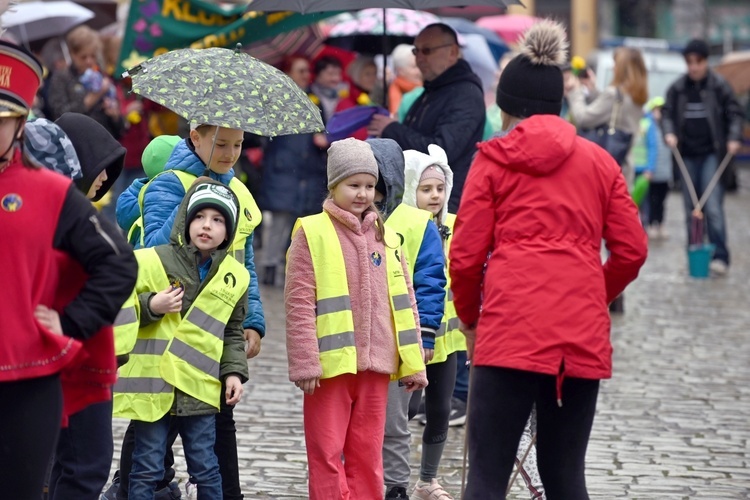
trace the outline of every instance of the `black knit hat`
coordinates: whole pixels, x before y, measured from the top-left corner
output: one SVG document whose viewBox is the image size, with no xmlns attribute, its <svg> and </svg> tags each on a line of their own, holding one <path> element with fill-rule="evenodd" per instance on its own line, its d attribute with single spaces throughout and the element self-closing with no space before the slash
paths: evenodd
<svg viewBox="0 0 750 500">
<path fill-rule="evenodd" d="M 564 29 L 560 24 L 550 20 L 544 20 L 533 25 L 526 33 L 520 44 L 520 54 L 510 61 L 503 71 L 497 88 L 496 101 L 501 110 L 515 117 L 524 118 L 539 114 L 559 115 L 561 112 L 564 87 L 561 66 L 565 63 L 567 56 L 566 52 L 568 45 Z"/>
<path fill-rule="evenodd" d="M 699 56 L 704 59 L 707 59 L 709 55 L 709 46 L 704 40 L 700 39 L 691 39 L 685 47 L 682 52 L 683 56 L 687 56 L 689 54 L 695 54 Z"/>
<path fill-rule="evenodd" d="M 232 240 L 237 226 L 237 221 L 239 209 L 239 204 L 233 191 L 227 187 L 217 182 L 211 180 L 196 184 L 190 195 L 187 207 L 187 211 L 185 223 L 185 233 L 189 242 L 189 228 L 190 224 L 200 210 L 207 208 L 211 208 L 217 210 L 224 216 L 226 229 L 226 234 L 227 240 L 221 243 L 218 247 L 220 249 L 226 248 Z"/>
</svg>

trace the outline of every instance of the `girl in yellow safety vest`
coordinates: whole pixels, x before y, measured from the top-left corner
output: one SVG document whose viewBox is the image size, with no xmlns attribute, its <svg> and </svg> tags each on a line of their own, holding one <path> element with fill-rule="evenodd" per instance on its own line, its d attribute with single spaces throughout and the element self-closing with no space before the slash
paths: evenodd
<svg viewBox="0 0 750 500">
<path fill-rule="evenodd" d="M 405 171 L 403 204 L 415 207 L 430 212 L 440 231 L 446 262 L 446 275 L 447 279 L 444 316 L 436 337 L 434 359 L 427 366 L 428 386 L 425 391 L 425 427 L 422 439 L 422 453 L 419 479 L 410 498 L 423 499 L 447 499 L 452 498 L 437 481 L 437 474 L 447 436 L 451 409 L 451 401 L 456 378 L 457 350 L 464 350 L 463 336 L 457 329 L 458 324 L 453 306 L 447 267 L 449 240 L 455 215 L 448 213 L 447 203 L 453 184 L 453 173 L 447 162 L 447 156 L 440 146 L 430 144 L 427 154 L 413 150 L 404 150 Z"/>
<path fill-rule="evenodd" d="M 379 213 L 373 204 L 374 190 L 378 177 L 378 166 L 369 143 L 350 138 L 332 143 L 328 153 L 328 195 L 321 214 L 300 219 L 296 224 L 288 256 L 285 297 L 287 346 L 290 380 L 304 392 L 304 427 L 308 458 L 309 499 L 382 498 L 383 476 L 381 452 L 384 430 L 389 379 L 400 379 L 410 392 L 427 386 L 414 292 L 397 235 L 385 226 Z"/>
</svg>

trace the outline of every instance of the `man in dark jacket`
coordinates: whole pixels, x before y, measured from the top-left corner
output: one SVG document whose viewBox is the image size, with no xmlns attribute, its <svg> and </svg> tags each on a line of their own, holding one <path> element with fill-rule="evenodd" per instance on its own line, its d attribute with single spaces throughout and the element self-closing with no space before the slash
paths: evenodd
<svg viewBox="0 0 750 500">
<path fill-rule="evenodd" d="M 370 135 L 394 139 L 404 150 L 412 149 L 427 153 L 428 144 L 437 144 L 445 150 L 454 173 L 454 184 L 449 203 L 449 211 L 457 211 L 463 187 L 477 144 L 482 138 L 485 119 L 485 110 L 482 83 L 466 61 L 460 58 L 460 50 L 455 31 L 445 24 L 437 23 L 425 27 L 415 40 L 416 61 L 424 80 L 424 92 L 413 104 L 402 123 L 398 123 L 395 119 L 376 114 L 368 127 Z"/>
<path fill-rule="evenodd" d="M 669 88 L 663 112 L 662 125 L 666 144 L 672 148 L 678 148 L 684 160 L 699 199 L 717 170 L 719 160 L 727 154 L 735 155 L 740 150 L 743 119 L 743 113 L 727 82 L 708 68 L 708 46 L 704 40 L 691 40 L 683 51 L 689 72 L 680 78 Z M 726 241 L 726 231 L 723 204 L 724 186 L 719 182 L 702 209 L 706 217 L 709 241 L 717 247 L 710 268 L 715 274 L 724 275 L 727 271 L 730 259 Z M 689 242 L 693 242 L 692 225 L 693 202 L 687 187 L 683 182 L 683 193 L 685 203 Z"/>
</svg>

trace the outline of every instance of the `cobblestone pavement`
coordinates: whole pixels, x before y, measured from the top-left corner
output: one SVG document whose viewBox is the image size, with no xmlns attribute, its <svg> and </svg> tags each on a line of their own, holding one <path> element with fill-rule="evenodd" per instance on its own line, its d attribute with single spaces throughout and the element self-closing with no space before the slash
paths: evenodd
<svg viewBox="0 0 750 500">
<path fill-rule="evenodd" d="M 588 487 L 592 498 L 674 499 L 691 498 L 750 498 L 750 306 L 750 256 L 741 250 L 750 246 L 750 192 L 747 188 L 727 198 L 726 204 L 733 263 L 728 277 L 701 280 L 688 277 L 681 197 L 671 192 L 667 209 L 669 239 L 651 245 L 649 259 L 639 278 L 626 292 L 626 313 L 613 321 L 614 378 L 603 383 L 587 458 Z M 260 356 L 250 363 L 251 381 L 235 414 L 238 428 L 239 456 L 245 498 L 264 499 L 306 498 L 306 463 L 301 411 L 302 393 L 288 382 L 284 338 L 283 293 L 279 288 L 262 289 L 269 330 Z M 464 429 L 451 429 L 440 474 L 449 491 L 459 498 Z M 412 465 L 417 472 L 420 426 L 414 422 Z M 529 498 L 518 478 L 509 498 Z M 176 446 L 179 475 L 184 481 L 185 467 L 181 447 Z M 115 433 L 118 442 L 126 425 L 116 420 Z M 741 179 L 750 187 L 750 171 L 743 171 Z"/>
</svg>

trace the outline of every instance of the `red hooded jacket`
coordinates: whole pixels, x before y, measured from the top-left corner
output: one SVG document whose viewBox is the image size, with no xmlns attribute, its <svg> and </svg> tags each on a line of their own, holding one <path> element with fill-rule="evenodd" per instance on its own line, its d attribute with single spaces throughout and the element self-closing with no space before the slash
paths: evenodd
<svg viewBox="0 0 750 500">
<path fill-rule="evenodd" d="M 546 374 L 592 379 L 611 377 L 610 319 L 607 306 L 637 275 L 647 256 L 647 239 L 618 165 L 603 149 L 577 136 L 573 126 L 557 116 L 537 115 L 523 120 L 505 136 L 481 143 L 464 188 L 450 252 L 450 273 L 458 318 L 468 325 L 478 325 L 473 365 L 504 367 Z M 602 266 L 601 242 L 605 240 L 610 256 Z"/>
</svg>

